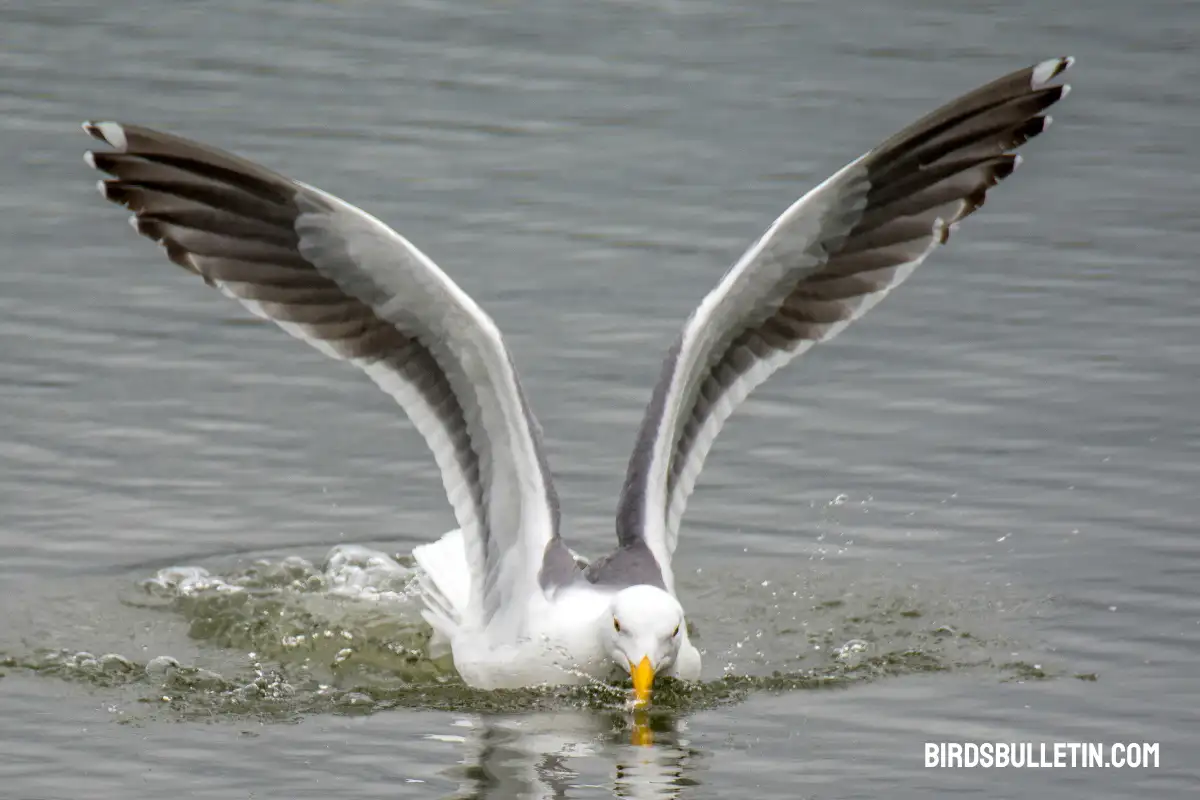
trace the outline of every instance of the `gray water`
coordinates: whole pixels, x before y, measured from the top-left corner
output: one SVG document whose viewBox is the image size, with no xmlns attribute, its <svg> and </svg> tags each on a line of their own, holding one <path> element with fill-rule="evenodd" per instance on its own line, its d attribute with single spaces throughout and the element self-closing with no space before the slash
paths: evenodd
<svg viewBox="0 0 1200 800">
<path fill-rule="evenodd" d="M 0 795 L 17 799 L 601 796 L 915 798 L 956 791 L 987 797 L 1193 797 L 1198 783 L 1200 476 L 1197 170 L 1200 156 L 1196 3 L 871 1 L 867 2 L 354 2 L 217 0 L 205 2 L 7 3 L 0 12 L 0 234 L 6 262 L 0 273 L 0 609 Z M 616 693 L 473 694 L 419 654 L 423 635 L 398 566 L 381 574 L 323 562 L 333 546 L 361 545 L 399 556 L 454 525 L 430 456 L 391 402 L 358 375 L 244 315 L 127 230 L 122 213 L 96 197 L 79 121 L 110 118 L 162 127 L 234 150 L 362 205 L 416 242 L 488 310 L 504 332 L 545 431 L 572 545 L 593 553 L 607 548 L 624 463 L 661 357 L 687 313 L 779 211 L 833 170 L 936 104 L 1009 70 L 1062 53 L 1080 59 L 1050 133 L 1025 148 L 1026 164 L 907 285 L 833 343 L 811 352 L 753 396 L 722 432 L 687 512 L 675 569 L 705 656 L 705 685 L 680 689 L 653 718 L 654 744 L 636 747 Z M 1160 742 L 1159 769 L 925 769 L 924 741 Z M 154 577 L 167 567 L 205 568 L 211 577 L 181 586 Z"/>
</svg>

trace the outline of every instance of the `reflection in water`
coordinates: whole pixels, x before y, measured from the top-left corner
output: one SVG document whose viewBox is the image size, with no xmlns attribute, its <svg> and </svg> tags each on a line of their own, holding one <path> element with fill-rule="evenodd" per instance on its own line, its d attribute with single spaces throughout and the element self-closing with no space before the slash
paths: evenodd
<svg viewBox="0 0 1200 800">
<path fill-rule="evenodd" d="M 627 744 L 616 744 L 616 773 L 613 789 L 616 796 L 628 798 L 679 798 L 683 787 L 697 785 L 697 781 L 687 774 L 694 772 L 699 753 L 687 747 L 687 741 L 679 736 L 680 721 L 672 715 L 648 715 L 641 711 L 635 715 Z"/>
<path fill-rule="evenodd" d="M 681 798 L 683 788 L 697 783 L 693 776 L 699 756 L 680 735 L 682 725 L 675 715 L 639 713 L 635 720 L 624 714 L 565 713 L 483 717 L 460 723 L 471 728 L 465 739 L 465 779 L 453 797 L 494 800 L 513 798 L 571 798 L 600 788 L 623 798 Z"/>
</svg>

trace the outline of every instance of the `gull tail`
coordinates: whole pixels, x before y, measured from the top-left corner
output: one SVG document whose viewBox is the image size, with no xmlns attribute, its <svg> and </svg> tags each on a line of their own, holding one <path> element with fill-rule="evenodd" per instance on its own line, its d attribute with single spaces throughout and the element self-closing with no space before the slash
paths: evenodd
<svg viewBox="0 0 1200 800">
<path fill-rule="evenodd" d="M 470 597 L 470 574 L 461 530 L 455 529 L 445 534 L 437 541 L 415 547 L 412 554 L 422 572 L 418 580 L 418 587 L 425 606 L 422 616 L 433 628 L 434 634 L 429 646 L 431 657 L 437 658 L 450 653 L 450 643 L 463 623 Z"/>
</svg>

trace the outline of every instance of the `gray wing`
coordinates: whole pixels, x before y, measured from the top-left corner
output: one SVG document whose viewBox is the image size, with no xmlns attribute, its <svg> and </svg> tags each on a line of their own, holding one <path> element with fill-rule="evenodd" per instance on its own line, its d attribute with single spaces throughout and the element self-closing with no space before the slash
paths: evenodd
<svg viewBox="0 0 1200 800">
<path fill-rule="evenodd" d="M 833 338 L 906 279 L 931 252 L 946 241 L 954 225 L 981 206 L 989 189 L 1012 173 L 1020 159 L 1011 151 L 1043 131 L 1051 120 L 1042 113 L 1066 94 L 1069 86 L 1047 84 L 1073 63 L 1069 57 L 1045 61 L 1001 78 L 947 104 L 849 164 L 791 206 L 742 257 L 690 317 L 665 362 L 637 438 L 618 508 L 617 533 L 622 547 L 644 539 L 672 585 L 670 563 L 676 544 L 680 520 L 710 447 L 726 419 L 755 387 L 814 344 Z"/>
<path fill-rule="evenodd" d="M 169 258 L 252 311 L 327 355 L 355 365 L 398 402 L 431 449 L 464 539 L 472 574 L 471 613 L 486 623 L 510 596 L 533 592 L 546 545 L 558 539 L 558 507 L 535 421 L 523 395 L 516 371 L 496 325 L 467 294 L 410 242 L 373 217 L 327 193 L 206 145 L 137 126 L 105 122 L 84 124 L 85 131 L 115 148 L 86 155 L 88 164 L 115 177 L 98 184 L 103 196 L 134 211 L 133 228 L 165 247 Z"/>
</svg>

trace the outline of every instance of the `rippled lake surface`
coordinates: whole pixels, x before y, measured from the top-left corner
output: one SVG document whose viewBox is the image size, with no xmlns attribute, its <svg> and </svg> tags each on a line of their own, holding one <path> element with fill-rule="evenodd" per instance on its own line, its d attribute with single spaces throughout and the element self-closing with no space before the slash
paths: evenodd
<svg viewBox="0 0 1200 800">
<path fill-rule="evenodd" d="M 1194 797 L 1200 744 L 1200 541 L 1200 315 L 1196 3 L 1036 2 L 562 2 L 139 2 L 6 4 L 0 12 L 0 240 L 3 244 L 0 382 L 0 778 L 10 798 L 608 797 L 917 798 L 963 792 L 982 797 Z M 358 375 L 259 323 L 171 265 L 95 195 L 79 121 L 107 117 L 161 127 L 225 147 L 345 197 L 394 225 L 439 262 L 501 325 L 543 425 L 573 546 L 604 551 L 626 458 L 661 357 L 689 311 L 781 210 L 835 169 L 938 103 L 1007 71 L 1061 53 L 1080 59 L 1051 131 L 1025 149 L 1026 164 L 908 284 L 835 342 L 811 352 L 749 399 L 719 438 L 686 516 L 675 572 L 706 660 L 703 686 L 669 688 L 649 720 L 630 720 L 615 689 L 498 693 L 470 692 L 422 654 L 425 635 L 408 589 L 407 551 L 454 526 L 431 457 L 391 401 Z M 925 741 L 1160 742 L 1159 769 L 925 769 Z M 652 729 L 653 743 L 635 747 L 634 722 Z"/>
</svg>

